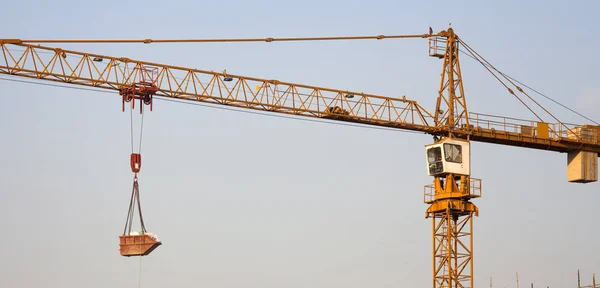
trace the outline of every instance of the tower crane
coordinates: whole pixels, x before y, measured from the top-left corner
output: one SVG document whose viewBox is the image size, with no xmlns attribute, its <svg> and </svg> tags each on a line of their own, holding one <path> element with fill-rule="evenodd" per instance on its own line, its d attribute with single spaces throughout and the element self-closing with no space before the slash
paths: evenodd
<svg viewBox="0 0 600 288">
<path fill-rule="evenodd" d="M 471 178 L 470 159 L 470 142 L 475 141 L 567 153 L 568 163 L 568 182 L 588 183 L 598 181 L 598 158 L 600 154 L 600 126 L 562 123 L 553 116 L 555 122 L 545 122 L 530 109 L 539 120 L 532 121 L 468 112 L 459 60 L 459 45 L 491 73 L 516 97 L 526 105 L 517 94 L 530 98 L 529 95 L 460 39 L 452 28 L 435 33 L 430 28 L 429 33 L 412 35 L 302 38 L 155 40 L 37 40 L 1 39 L 0 74 L 90 87 L 115 91 L 121 96 L 123 110 L 127 102 L 133 109 L 137 100 L 141 114 L 144 106 L 152 107 L 155 96 L 278 113 L 423 132 L 434 137 L 434 143 L 425 147 L 427 173 L 433 178 L 433 184 L 424 187 L 424 201 L 428 206 L 425 216 L 432 219 L 433 252 L 432 257 L 432 287 L 473 287 L 473 217 L 478 216 L 479 208 L 471 201 L 481 196 L 481 179 Z M 322 40 L 386 39 L 389 38 L 415 38 L 428 39 L 430 56 L 443 60 L 441 79 L 435 110 L 429 112 L 416 102 L 405 97 L 397 98 L 238 75 L 149 62 L 42 46 L 41 43 L 107 43 L 232 42 L 315 41 Z"/>
</svg>

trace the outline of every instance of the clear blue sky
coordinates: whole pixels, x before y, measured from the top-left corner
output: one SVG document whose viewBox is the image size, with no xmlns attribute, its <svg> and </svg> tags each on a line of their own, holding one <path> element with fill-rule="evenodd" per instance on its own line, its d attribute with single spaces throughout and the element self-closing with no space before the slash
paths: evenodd
<svg viewBox="0 0 600 288">
<path fill-rule="evenodd" d="M 282 119 L 157 101 L 154 112 L 146 115 L 140 190 L 147 228 L 165 243 L 142 262 L 142 287 L 247 287 L 251 288 L 308 287 L 431 287 L 431 221 L 424 218 L 423 185 L 431 183 L 424 166 L 423 146 L 433 140 L 428 136 Z M 426 33 L 430 25 L 437 31 L 451 25 L 466 42 L 506 73 L 600 122 L 600 79 L 598 1 L 451 1 L 293 1 L 102 1 L 52 1 L 9 1 L 3 4 L 2 38 L 180 38 L 271 37 Z M 129 115 L 121 112 L 120 99 L 109 94 L 0 81 L 0 176 L 0 276 L 0 287 L 131 287 L 138 284 L 139 259 L 119 257 L 118 242 L 125 220 L 132 178 L 129 168 Z M 598 209 L 600 184 L 569 184 L 566 179 L 566 155 L 556 153 L 478 143 L 472 145 L 472 176 L 483 179 L 483 198 L 475 200 L 481 211 L 475 223 L 475 286 L 487 287 L 492 276 L 495 287 L 514 287 L 515 271 L 520 273 L 522 286 L 532 282 L 538 287 L 575 287 L 577 268 L 589 284 L 593 272 L 600 273 Z M 394 96 L 406 95 L 433 110 L 442 62 L 428 56 L 426 39 L 315 43 L 189 44 L 163 45 L 61 45 L 66 48 L 219 71 Z M 522 118 L 534 118 L 479 65 L 464 57 L 462 66 L 469 110 Z M 585 120 L 538 97 L 560 120 L 581 123 Z"/>
</svg>

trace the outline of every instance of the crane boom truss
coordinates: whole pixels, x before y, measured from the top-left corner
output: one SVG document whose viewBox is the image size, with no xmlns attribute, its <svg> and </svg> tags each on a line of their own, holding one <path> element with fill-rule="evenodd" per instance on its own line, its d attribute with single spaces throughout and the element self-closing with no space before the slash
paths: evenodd
<svg viewBox="0 0 600 288">
<path fill-rule="evenodd" d="M 398 98 L 271 80 L 148 62 L 119 57 L 114 57 L 28 44 L 19 44 L 18 40 L 0 40 L 1 53 L 0 60 L 0 74 L 5 74 L 120 91 L 141 80 L 143 75 L 140 68 L 152 68 L 157 70 L 155 81 L 158 89 L 155 96 L 181 99 L 317 118 L 323 118 L 417 131 L 444 137 L 452 133 L 454 137 L 476 141 L 562 152 L 578 150 L 600 153 L 600 135 L 596 134 L 591 137 L 568 137 L 565 123 L 542 123 L 549 125 L 547 136 L 534 133 L 525 133 L 521 130 L 524 125 L 514 122 L 523 120 L 472 113 L 466 114 L 456 120 L 453 126 L 438 126 L 435 122 L 435 114 L 429 112 L 412 99 Z M 538 122 L 531 121 L 533 130 Z M 574 129 L 581 126 L 569 125 Z"/>
<path fill-rule="evenodd" d="M 395 98 L 312 86 L 229 74 L 133 60 L 30 45 L 19 45 L 23 50 L 9 49 L 9 44 L 2 44 L 3 61 L 0 61 L 0 74 L 6 74 L 113 90 L 120 90 L 142 80 L 144 74 L 139 71 L 146 69 L 157 68 L 156 84 L 159 88 L 155 96 L 198 101 L 253 109 L 313 117 L 338 119 L 422 131 L 429 131 L 433 128 L 427 123 L 433 117 L 416 102 L 405 98 Z"/>
</svg>

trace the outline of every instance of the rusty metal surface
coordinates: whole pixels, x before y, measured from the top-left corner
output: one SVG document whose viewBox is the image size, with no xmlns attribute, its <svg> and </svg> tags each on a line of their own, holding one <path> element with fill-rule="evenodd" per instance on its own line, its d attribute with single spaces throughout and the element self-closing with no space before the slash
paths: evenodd
<svg viewBox="0 0 600 288">
<path fill-rule="evenodd" d="M 126 257 L 133 256 L 145 256 L 149 254 L 159 246 L 163 243 L 158 242 L 149 235 L 145 234 L 141 235 L 120 235 L 120 251 L 121 255 Z"/>
</svg>

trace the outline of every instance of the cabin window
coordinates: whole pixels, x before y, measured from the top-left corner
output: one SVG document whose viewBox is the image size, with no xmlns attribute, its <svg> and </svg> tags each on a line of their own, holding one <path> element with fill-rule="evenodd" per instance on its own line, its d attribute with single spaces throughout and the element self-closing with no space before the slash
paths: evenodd
<svg viewBox="0 0 600 288">
<path fill-rule="evenodd" d="M 442 155 L 440 147 L 432 147 L 427 150 L 427 158 L 430 174 L 435 174 L 442 173 L 443 171 Z"/>
<path fill-rule="evenodd" d="M 444 143 L 444 149 L 445 161 L 455 163 L 462 163 L 462 148 L 460 145 L 454 144 Z"/>
</svg>

